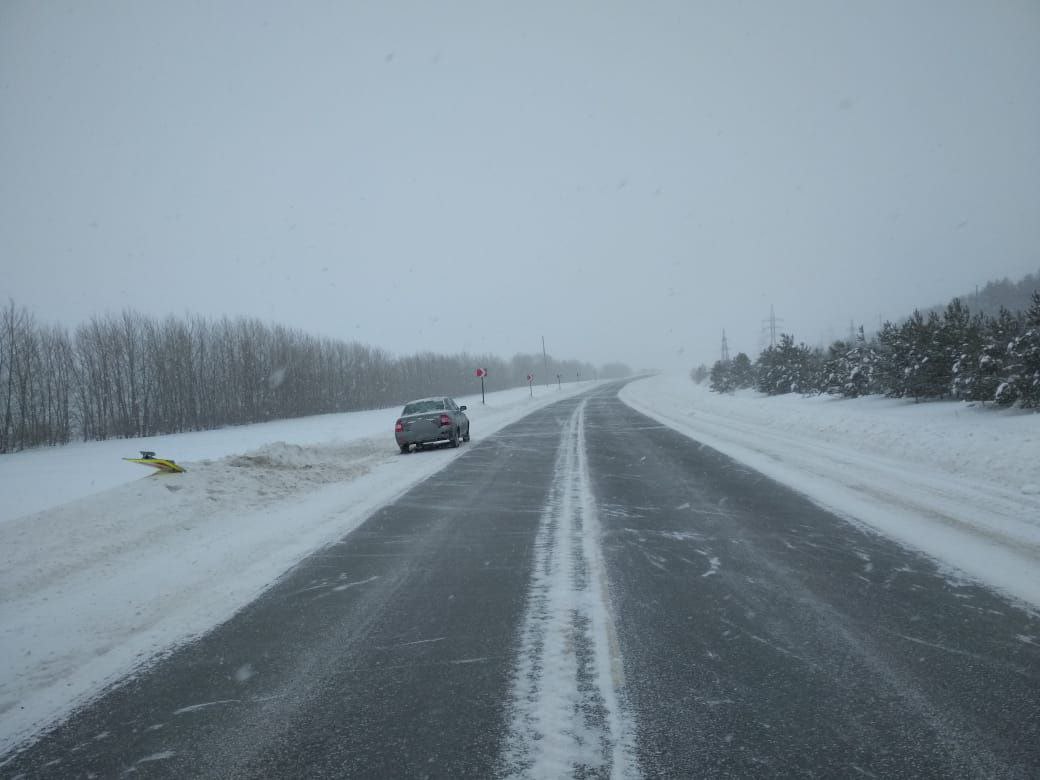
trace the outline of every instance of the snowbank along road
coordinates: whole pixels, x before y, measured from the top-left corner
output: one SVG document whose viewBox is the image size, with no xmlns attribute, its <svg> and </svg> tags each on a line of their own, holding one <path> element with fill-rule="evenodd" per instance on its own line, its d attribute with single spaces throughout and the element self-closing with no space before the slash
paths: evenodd
<svg viewBox="0 0 1040 780">
<path fill-rule="evenodd" d="M 444 777 L 936 776 L 1033 777 L 1040 771 L 1040 621 L 1031 611 L 975 583 L 953 579 L 931 559 L 836 516 L 799 494 L 619 402 L 614 385 L 544 408 L 464 451 L 433 476 L 374 512 L 357 530 L 302 562 L 235 617 L 109 692 L 37 741 L 1 759 L 5 776 L 140 775 L 163 777 L 433 776 Z"/>
</svg>

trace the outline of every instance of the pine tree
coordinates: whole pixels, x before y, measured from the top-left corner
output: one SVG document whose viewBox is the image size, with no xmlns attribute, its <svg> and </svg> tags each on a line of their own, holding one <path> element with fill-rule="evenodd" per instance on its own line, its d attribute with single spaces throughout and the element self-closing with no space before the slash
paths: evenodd
<svg viewBox="0 0 1040 780">
<path fill-rule="evenodd" d="M 867 341 L 862 325 L 852 342 L 837 341 L 830 346 L 828 359 L 824 362 L 819 391 L 851 398 L 863 395 L 883 393 L 885 389 L 878 379 L 878 367 L 880 361 L 877 344 Z"/>
<path fill-rule="evenodd" d="M 906 393 L 906 379 L 908 371 L 909 353 L 909 346 L 906 342 L 904 328 L 886 320 L 878 335 L 877 377 L 882 392 L 888 397 L 903 397 Z"/>
<path fill-rule="evenodd" d="M 902 371 L 901 377 L 893 371 L 894 386 L 889 394 L 898 397 L 910 396 L 917 400 L 944 396 L 948 392 L 952 375 L 953 356 L 942 334 L 943 322 L 937 313 L 931 312 L 926 319 L 918 310 L 899 327 L 897 337 L 883 333 L 890 338 L 890 347 L 894 364 L 892 368 L 899 367 Z"/>
<path fill-rule="evenodd" d="M 912 397 L 916 400 L 924 396 L 929 382 L 928 368 L 929 354 L 932 340 L 930 324 L 919 311 L 915 310 L 912 316 L 897 327 L 886 322 L 879 337 L 886 348 L 885 361 L 885 372 L 886 384 L 889 388 L 887 394 L 893 397 Z"/>
<path fill-rule="evenodd" d="M 954 393 L 956 397 L 984 402 L 996 400 L 997 391 L 1005 381 L 1008 371 L 1008 348 L 1023 328 L 1019 317 L 1002 308 L 997 317 L 978 320 L 978 330 L 977 341 L 970 341 L 966 344 L 961 358 L 955 366 Z M 1009 398 L 1005 403 L 1011 403 L 1014 399 Z"/>
<path fill-rule="evenodd" d="M 911 329 L 912 348 L 911 359 L 910 391 L 915 400 L 941 397 L 945 395 L 949 387 L 953 363 L 943 336 L 943 325 L 940 316 L 932 311 L 922 324 L 914 320 Z"/>
<path fill-rule="evenodd" d="M 757 387 L 760 391 L 772 395 L 791 393 L 809 393 L 816 389 L 822 361 L 804 343 L 796 346 L 792 334 L 782 334 L 777 345 L 769 347 L 760 355 L 756 369 Z"/>
<path fill-rule="evenodd" d="M 933 355 L 930 368 L 934 385 L 931 389 L 932 395 L 941 397 L 954 393 L 955 367 L 964 354 L 978 349 L 981 335 L 972 318 L 969 309 L 958 298 L 954 298 L 944 311 L 942 319 L 933 332 Z"/>
<path fill-rule="evenodd" d="M 975 315 L 961 333 L 959 346 L 956 350 L 957 355 L 952 366 L 951 393 L 952 397 L 963 400 L 987 401 L 991 399 L 995 387 L 989 387 L 988 380 L 994 364 L 991 358 L 986 355 L 988 321 L 980 315 Z"/>
<path fill-rule="evenodd" d="M 739 352 L 732 361 L 731 370 L 731 377 L 733 386 L 738 389 L 750 388 L 754 386 L 755 382 L 754 366 L 746 353 Z"/>
<path fill-rule="evenodd" d="M 732 374 L 732 361 L 725 361 L 719 360 L 713 366 L 710 372 L 710 390 L 721 393 L 730 392 L 734 389 Z"/>
<path fill-rule="evenodd" d="M 870 394 L 880 394 L 884 392 L 879 380 L 878 369 L 880 359 L 876 342 L 868 342 L 861 325 L 854 345 L 847 358 L 850 366 L 849 378 L 844 390 L 845 396 L 854 397 Z"/>
<path fill-rule="evenodd" d="M 850 369 L 847 358 L 850 350 L 848 344 L 843 341 L 835 341 L 828 349 L 828 355 L 823 365 L 821 391 L 834 395 L 843 394 L 843 389 L 849 379 Z"/>
<path fill-rule="evenodd" d="M 1026 313 L 1024 328 L 1010 343 L 1008 349 L 1008 362 L 1006 379 L 996 391 L 995 400 L 1004 405 L 1020 401 L 1023 407 L 1032 408 L 1040 407 L 1040 291 L 1034 291 L 1030 308 Z"/>
</svg>

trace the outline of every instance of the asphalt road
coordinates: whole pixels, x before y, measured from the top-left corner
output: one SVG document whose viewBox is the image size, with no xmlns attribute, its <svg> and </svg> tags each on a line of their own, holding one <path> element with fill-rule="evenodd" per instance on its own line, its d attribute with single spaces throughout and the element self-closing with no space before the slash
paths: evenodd
<svg viewBox="0 0 1040 780">
<path fill-rule="evenodd" d="M 954 579 L 931 561 L 835 517 L 793 492 L 623 406 L 614 386 L 546 408 L 483 441 L 476 437 L 448 467 L 375 514 L 350 536 L 304 561 L 234 619 L 118 687 L 0 765 L 3 777 L 491 777 L 724 776 L 1040 777 L 1040 619 L 980 587 Z"/>
</svg>

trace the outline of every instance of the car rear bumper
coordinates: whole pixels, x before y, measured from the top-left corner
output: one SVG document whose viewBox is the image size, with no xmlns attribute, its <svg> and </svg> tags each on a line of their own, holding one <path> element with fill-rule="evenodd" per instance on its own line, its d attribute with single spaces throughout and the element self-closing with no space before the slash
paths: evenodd
<svg viewBox="0 0 1040 780">
<path fill-rule="evenodd" d="M 453 428 L 450 426 L 446 426 L 436 431 L 427 431 L 423 432 L 415 431 L 395 432 L 396 441 L 399 446 L 406 445 L 423 444 L 439 442 L 446 442 L 451 440 Z"/>
</svg>

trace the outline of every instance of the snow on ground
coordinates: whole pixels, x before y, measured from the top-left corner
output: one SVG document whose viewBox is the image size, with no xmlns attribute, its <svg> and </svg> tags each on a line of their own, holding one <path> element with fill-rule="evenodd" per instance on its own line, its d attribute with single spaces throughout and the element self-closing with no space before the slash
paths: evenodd
<svg viewBox="0 0 1040 780">
<path fill-rule="evenodd" d="M 320 442 L 350 442 L 367 437 L 381 437 L 384 441 L 401 408 L 386 409 L 345 414 L 331 414 L 206 431 L 100 442 L 78 442 L 56 448 L 44 448 L 0 456 L 0 495 L 4 496 L 0 511 L 0 523 L 12 518 L 46 509 L 140 479 L 145 473 L 142 466 L 122 461 L 123 457 L 137 457 L 140 450 L 149 450 L 183 463 L 212 460 L 256 449 L 274 442 L 308 445 Z M 41 478 L 46 479 L 47 489 L 41 489 Z M 458 402 L 472 404 L 472 398 Z"/>
<path fill-rule="evenodd" d="M 1040 414 L 989 408 L 957 402 L 916 403 L 901 399 L 780 396 L 771 398 L 748 390 L 722 396 L 692 382 L 687 376 L 661 375 L 628 384 L 619 397 L 633 408 L 801 492 L 820 505 L 933 557 L 955 578 L 966 576 L 1040 608 Z"/>
<path fill-rule="evenodd" d="M 381 506 L 440 469 L 483 438 L 543 406 L 593 386 L 590 382 L 555 388 L 516 389 L 488 394 L 486 407 L 477 396 L 455 399 L 468 407 L 474 441 L 456 450 L 444 448 L 400 456 L 391 431 L 400 408 L 305 418 L 203 432 L 72 445 L 0 456 L 0 717 L 0 753 L 44 727 L 143 664 L 229 618 L 308 554 L 343 537 Z M 152 450 L 187 467 L 185 474 L 151 474 L 151 469 L 122 461 L 140 450 Z"/>
</svg>

